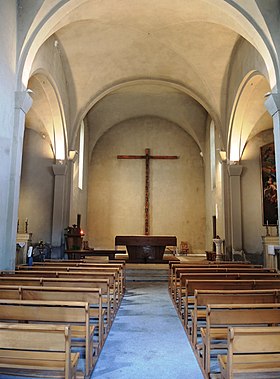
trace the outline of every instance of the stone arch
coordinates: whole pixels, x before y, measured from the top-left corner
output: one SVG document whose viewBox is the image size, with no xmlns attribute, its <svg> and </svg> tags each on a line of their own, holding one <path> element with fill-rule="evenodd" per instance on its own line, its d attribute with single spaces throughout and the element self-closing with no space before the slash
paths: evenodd
<svg viewBox="0 0 280 379">
<path fill-rule="evenodd" d="M 54 154 L 56 160 L 64 160 L 67 156 L 67 150 L 68 146 L 67 135 L 65 125 L 65 117 L 61 99 L 58 91 L 53 80 L 48 76 L 50 75 L 42 71 L 35 71 L 29 80 L 28 85 L 29 89 L 35 92 L 40 92 L 40 97 L 36 96 L 33 102 L 33 106 L 26 118 L 27 124 L 41 134 L 46 132 L 53 150 Z M 40 100 L 45 99 L 44 107 L 40 107 Z M 36 111 L 36 107 L 40 113 L 39 116 Z M 46 108 L 45 104 L 49 106 Z M 40 126 L 38 128 L 38 121 Z"/>
<path fill-rule="evenodd" d="M 264 98 L 257 93 L 265 93 L 271 90 L 265 77 L 257 71 L 252 71 L 245 76 L 238 89 L 232 109 L 229 126 L 228 153 L 229 160 L 233 162 L 238 162 L 241 158 L 246 144 L 257 122 L 263 115 L 266 111 L 264 104 Z"/>
<path fill-rule="evenodd" d="M 210 115 L 219 129 L 221 129 L 221 124 L 220 120 L 218 116 L 215 112 L 210 106 L 206 99 L 201 97 L 199 94 L 195 93 L 185 86 L 179 83 L 174 82 L 166 80 L 156 79 L 136 79 L 138 80 L 125 81 L 121 83 L 112 86 L 96 96 L 93 96 L 85 107 L 80 111 L 74 124 L 75 126 L 75 130 L 73 134 L 73 138 L 69 144 L 71 146 L 74 148 L 76 139 L 80 124 L 84 118 L 91 108 L 95 106 L 98 102 L 116 91 L 121 90 L 127 88 L 131 86 L 152 85 L 162 86 L 174 89 L 179 92 L 191 97 L 201 105 Z M 196 142 L 202 152 L 204 149 L 203 143 L 197 134 L 196 131 L 190 128 L 186 120 L 185 124 L 180 126 L 188 132 Z M 101 132 L 103 133 L 100 136 L 105 133 L 107 129 Z M 171 119 L 169 121 L 177 123 Z"/>
</svg>

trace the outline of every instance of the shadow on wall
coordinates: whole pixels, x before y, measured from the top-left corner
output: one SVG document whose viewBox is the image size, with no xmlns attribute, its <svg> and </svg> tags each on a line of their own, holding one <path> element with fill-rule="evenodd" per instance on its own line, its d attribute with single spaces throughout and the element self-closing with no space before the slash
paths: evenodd
<svg viewBox="0 0 280 379">
<path fill-rule="evenodd" d="M 246 260 L 252 263 L 252 264 L 263 265 L 264 265 L 264 257 L 262 252 L 257 252 L 255 253 L 245 253 Z"/>
</svg>

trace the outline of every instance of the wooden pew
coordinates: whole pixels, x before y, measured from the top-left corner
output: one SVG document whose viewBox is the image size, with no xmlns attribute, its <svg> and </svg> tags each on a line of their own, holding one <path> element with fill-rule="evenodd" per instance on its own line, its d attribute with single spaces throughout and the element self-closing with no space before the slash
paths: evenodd
<svg viewBox="0 0 280 379">
<path fill-rule="evenodd" d="M 186 280 L 232 280 L 265 280 L 280 279 L 280 273 L 265 273 L 267 272 L 261 273 L 234 273 L 228 272 L 226 273 L 185 273 L 180 274 L 180 282 L 179 287 L 176 291 L 177 305 L 179 314 L 183 314 L 182 309 L 183 304 L 182 299 L 185 294 L 186 287 Z"/>
<path fill-rule="evenodd" d="M 70 301 L 74 301 L 78 302 L 80 301 L 89 303 L 90 307 L 90 318 L 97 319 L 98 333 L 98 342 L 93 344 L 98 354 L 99 353 L 103 345 L 107 332 L 105 329 L 104 318 L 104 310 L 102 307 L 102 298 L 101 289 L 98 288 L 58 287 L 24 286 L 0 286 L 0 299 L 34 300 Z"/>
<path fill-rule="evenodd" d="M 89 262 L 82 260 L 75 260 L 71 261 L 67 260 L 47 260 L 42 262 L 34 262 L 32 266 L 24 265 L 20 265 L 16 266 L 16 270 L 29 270 L 33 269 L 38 270 L 45 270 L 49 267 L 57 267 L 56 271 L 60 271 L 62 266 L 68 268 L 72 267 L 89 268 L 99 267 L 106 268 L 106 267 L 111 268 L 115 268 L 119 270 L 122 284 L 122 288 L 123 292 L 125 291 L 126 271 L 125 262 L 121 261 L 122 262 L 116 262 L 115 260 L 106 262 L 107 263 L 101 262 L 97 262 L 89 261 Z"/>
<path fill-rule="evenodd" d="M 270 303 L 268 304 L 207 304 L 206 323 L 206 328 L 201 328 L 202 344 L 203 345 L 202 352 L 202 360 L 204 369 L 207 376 L 210 376 L 210 357 L 211 351 L 222 348 L 226 348 L 227 330 L 227 326 L 245 326 L 248 328 L 252 326 L 280 325 L 280 303 Z"/>
<path fill-rule="evenodd" d="M 195 290 L 194 297 L 194 305 L 193 309 L 191 313 L 191 327 L 189 328 L 191 331 L 191 338 L 194 348 L 196 348 L 197 343 L 198 321 L 206 321 L 206 306 L 209 304 L 231 304 L 238 303 L 236 304 L 266 303 L 275 303 L 280 302 L 280 290 L 274 289 L 270 290 Z"/>
<path fill-rule="evenodd" d="M 106 311 L 106 324 L 105 326 L 106 330 L 109 330 L 112 324 L 115 312 L 111 309 L 115 301 L 113 296 L 110 292 L 110 283 L 109 279 L 95 279 L 73 278 L 46 278 L 24 277 L 19 277 L 11 275 L 6 277 L 0 277 L 0 286 L 6 285 L 11 286 L 32 286 L 55 287 L 66 287 L 89 288 L 93 289 L 96 288 L 100 288 L 102 296 L 102 304 Z"/>
<path fill-rule="evenodd" d="M 181 274 L 202 273 L 241 273 L 239 274 L 246 273 L 267 273 L 278 274 L 276 269 L 257 267 L 240 267 L 242 266 L 237 267 L 233 267 L 229 265 L 224 266 L 198 267 L 174 267 L 171 291 L 176 293 L 175 289 L 180 282 L 180 278 Z"/>
<path fill-rule="evenodd" d="M 221 379 L 232 379 L 236 377 L 252 377 L 257 378 L 261 376 L 263 378 L 280 378 L 280 327 L 253 327 L 249 328 L 229 327 L 227 341 L 227 356 L 223 355 L 218 355 L 218 359 L 221 371 Z"/>
<path fill-rule="evenodd" d="M 272 272 L 267 272 L 266 270 L 262 270 L 254 271 L 256 269 L 243 269 L 243 271 L 239 269 L 233 268 L 226 268 L 212 269 L 212 268 L 206 271 L 192 271 L 182 272 L 178 271 L 178 280 L 174 281 L 175 287 L 175 298 L 178 298 L 178 294 L 179 292 L 183 293 L 185 281 L 188 279 L 193 280 L 197 279 L 208 280 L 215 278 L 222 280 L 226 279 L 228 277 L 232 279 L 254 280 L 261 279 L 273 279 L 280 278 L 280 274 L 276 270 L 272 270 Z"/>
<path fill-rule="evenodd" d="M 96 270 L 88 272 L 78 271 L 73 272 L 63 271 L 43 271 L 32 270 L 28 271 L 6 272 L 1 272 L 0 278 L 19 277 L 24 277 L 47 278 L 62 278 L 85 279 L 108 279 L 110 287 L 110 294 L 113 300 L 112 309 L 115 315 L 120 304 L 121 299 L 120 296 L 120 288 L 117 281 L 115 272 L 108 271 Z"/>
<path fill-rule="evenodd" d="M 94 326 L 90 325 L 89 304 L 82 302 L 51 301 L 27 300 L 18 300 L 0 299 L 0 322 L 14 322 L 41 323 L 60 324 L 71 325 L 72 337 L 71 346 L 83 346 L 85 350 L 85 375 L 88 379 L 94 367 L 93 355 L 94 355 L 93 341 L 94 331 Z"/>
<path fill-rule="evenodd" d="M 261 265 L 256 265 L 248 263 L 241 263 L 229 261 L 203 261 L 199 262 L 187 262 L 189 263 L 181 262 L 182 263 L 174 262 L 170 262 L 169 265 L 169 288 L 171 289 L 172 286 L 174 281 L 175 272 L 176 268 L 212 268 L 210 267 L 221 268 L 229 267 L 236 268 L 263 268 L 263 266 Z"/>
<path fill-rule="evenodd" d="M 53 277 L 60 278 L 68 277 L 79 278 L 91 278 L 93 279 L 98 278 L 103 279 L 110 278 L 111 289 L 114 293 L 115 303 L 114 305 L 116 310 L 119 307 L 121 299 L 121 293 L 123 292 L 121 279 L 118 270 L 114 268 L 106 268 L 106 270 L 102 267 L 97 267 L 93 269 L 85 270 L 81 269 L 77 269 L 74 267 L 68 270 L 59 269 L 59 271 L 50 269 L 44 270 L 32 270 L 4 271 L 0 272 L 0 277 L 5 277 L 9 275 L 18 276 L 50 277 L 49 278 Z"/>
<path fill-rule="evenodd" d="M 59 377 L 67 379 L 76 378 L 78 359 L 79 361 L 79 353 L 71 353 L 71 326 L 66 326 L 39 324 L 35 325 L 23 324 L 0 323 L 0 373 L 19 376 L 24 375 L 32 376 L 34 374 L 40 374 L 44 377 Z"/>
<path fill-rule="evenodd" d="M 186 280 L 186 290 L 184 300 L 183 320 L 185 328 L 188 329 L 188 321 L 190 314 L 190 305 L 193 305 L 194 301 L 194 296 L 195 290 L 234 290 L 238 291 L 243 290 L 249 290 L 272 289 L 280 289 L 280 280 L 218 280 Z"/>
</svg>

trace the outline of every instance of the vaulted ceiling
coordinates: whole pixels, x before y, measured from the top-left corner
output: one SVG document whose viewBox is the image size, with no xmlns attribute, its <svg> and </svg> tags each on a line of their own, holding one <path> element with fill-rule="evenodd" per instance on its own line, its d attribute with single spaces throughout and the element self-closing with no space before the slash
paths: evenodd
<svg viewBox="0 0 280 379">
<path fill-rule="evenodd" d="M 84 1 L 71 1 L 72 7 L 66 8 L 54 18 L 52 27 L 47 36 L 52 37 L 65 63 L 65 74 L 71 90 L 69 94 L 71 101 L 71 121 L 73 130 L 83 117 L 88 115 L 89 124 L 92 128 L 91 143 L 92 149 L 103 132 L 125 119 L 147 115 L 160 116 L 172 121 L 179 125 L 191 134 L 203 151 L 206 121 L 208 113 L 219 128 L 222 123 L 221 114 L 227 98 L 228 73 L 233 52 L 237 44 L 244 38 L 250 39 L 250 30 L 238 23 L 235 10 L 226 2 L 203 0 L 160 0 L 155 1 L 143 0 L 133 3 L 128 0 Z M 45 114 L 43 100 L 36 102 L 36 108 L 29 116 L 29 125 L 35 124 L 40 125 Z M 263 93 L 270 87 L 264 83 L 255 93 L 256 102 L 263 103 Z M 253 122 L 257 123 L 263 116 L 264 111 L 263 106 Z M 70 144 L 75 144 L 75 132 L 70 137 Z"/>
</svg>

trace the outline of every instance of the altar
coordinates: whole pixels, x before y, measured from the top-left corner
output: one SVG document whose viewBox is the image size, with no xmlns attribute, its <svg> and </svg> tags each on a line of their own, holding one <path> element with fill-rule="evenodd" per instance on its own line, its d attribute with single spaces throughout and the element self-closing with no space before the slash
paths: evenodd
<svg viewBox="0 0 280 379">
<path fill-rule="evenodd" d="M 129 258 L 128 257 L 128 262 L 135 263 L 163 263 L 165 262 L 163 258 L 166 246 L 170 246 L 177 247 L 177 240 L 176 236 L 163 236 L 141 235 L 130 235 L 126 236 L 115 236 L 115 246 L 126 246 Z"/>
</svg>

